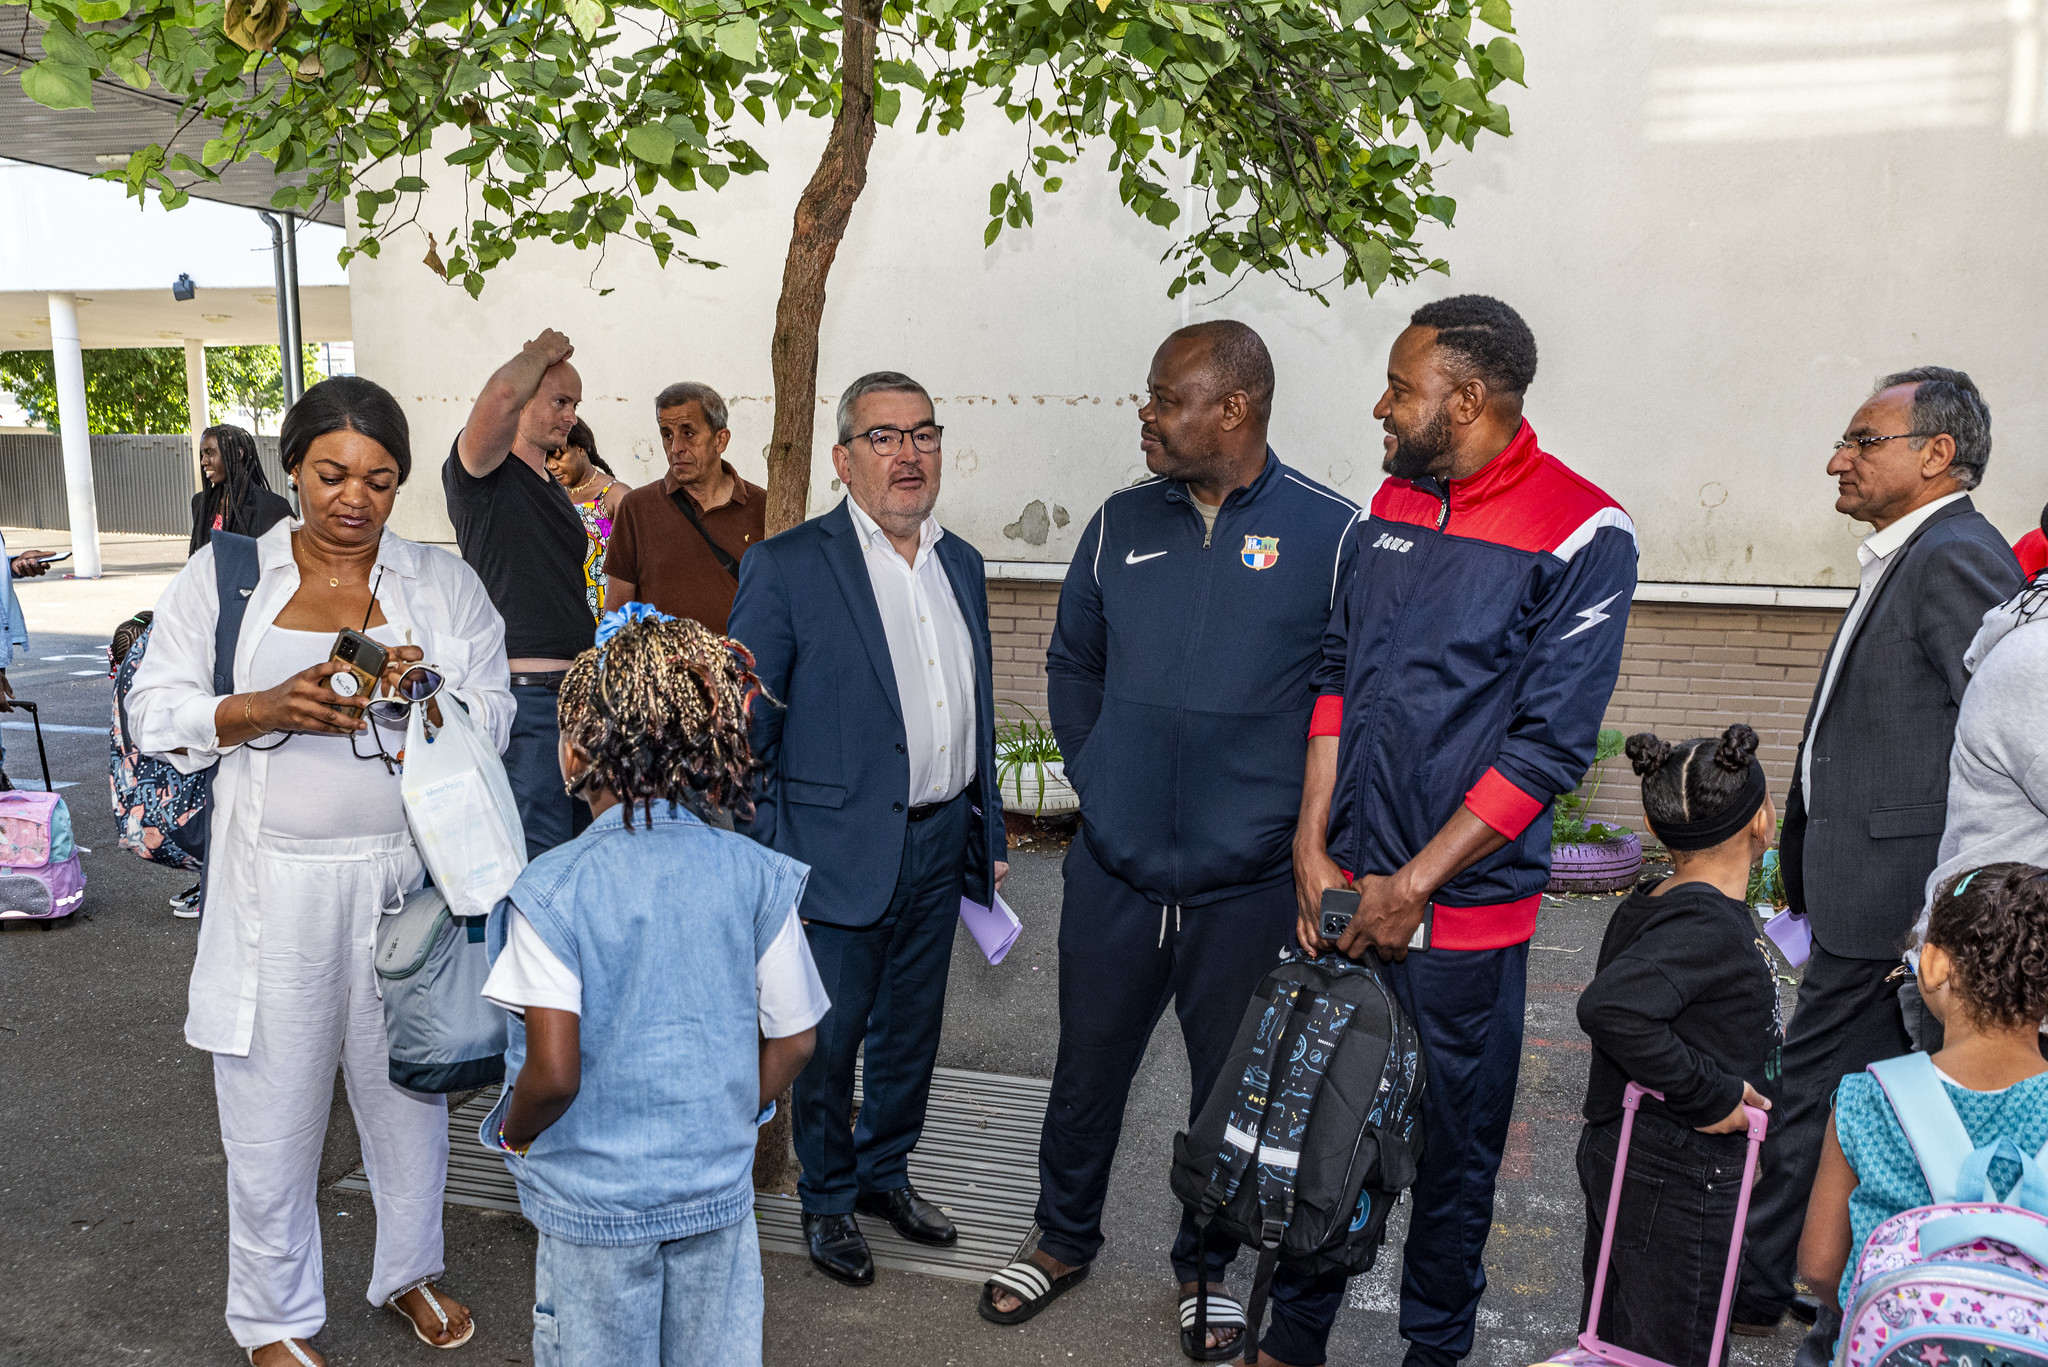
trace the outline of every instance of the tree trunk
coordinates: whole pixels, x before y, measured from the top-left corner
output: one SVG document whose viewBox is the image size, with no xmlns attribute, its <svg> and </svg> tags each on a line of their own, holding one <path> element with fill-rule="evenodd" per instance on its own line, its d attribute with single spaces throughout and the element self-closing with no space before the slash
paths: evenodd
<svg viewBox="0 0 2048 1367">
<path fill-rule="evenodd" d="M 798 202 L 777 309 L 771 356 L 775 408 L 768 464 L 766 531 L 770 536 L 802 522 L 806 514 L 816 406 L 819 333 L 826 296 L 826 281 L 854 206 L 866 183 L 868 160 L 876 132 L 874 113 L 874 66 L 883 0 L 853 0 L 842 7 L 841 106 L 817 169 Z"/>
</svg>

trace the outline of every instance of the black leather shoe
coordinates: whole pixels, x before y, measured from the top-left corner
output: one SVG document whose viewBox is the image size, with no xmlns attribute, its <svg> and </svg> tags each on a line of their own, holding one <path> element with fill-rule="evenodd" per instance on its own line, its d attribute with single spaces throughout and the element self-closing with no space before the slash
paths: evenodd
<svg viewBox="0 0 2048 1367">
<path fill-rule="evenodd" d="M 856 1211 L 885 1219 L 906 1240 L 929 1245 L 950 1246 L 957 1241 L 957 1229 L 940 1209 L 925 1200 L 909 1185 L 881 1193 L 863 1193 L 856 1198 Z"/>
<path fill-rule="evenodd" d="M 817 1268 L 837 1281 L 854 1286 L 872 1285 L 875 1274 L 874 1264 L 864 1236 L 852 1214 L 816 1215 L 805 1213 L 801 1219 L 810 1260 Z"/>
</svg>

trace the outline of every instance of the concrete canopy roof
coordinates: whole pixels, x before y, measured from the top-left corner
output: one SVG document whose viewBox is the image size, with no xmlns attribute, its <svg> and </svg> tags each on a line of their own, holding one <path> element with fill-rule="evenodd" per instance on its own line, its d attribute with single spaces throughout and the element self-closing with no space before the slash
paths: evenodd
<svg viewBox="0 0 2048 1367">
<path fill-rule="evenodd" d="M 188 338 L 214 345 L 276 345 L 278 338 L 274 290 L 201 288 L 193 301 L 176 302 L 167 287 L 147 290 L 107 290 L 77 295 L 81 346 L 88 349 L 179 346 Z M 48 296 L 41 292 L 0 291 L 0 351 L 50 349 Z M 352 337 L 348 287 L 344 285 L 300 286 L 302 336 L 307 343 L 346 341 Z"/>
<path fill-rule="evenodd" d="M 198 119 L 179 132 L 180 104 L 158 85 L 139 92 L 114 77 L 103 77 L 93 84 L 94 109 L 51 110 L 30 99 L 21 90 L 18 71 L 43 58 L 40 35 L 45 26 L 31 16 L 27 5 L 0 4 L 0 65 L 8 69 L 0 91 L 0 156 L 93 175 L 108 169 L 99 157 L 124 155 L 152 143 L 164 143 L 195 157 L 206 140 L 218 134 L 219 124 Z M 224 170 L 218 184 L 195 178 L 185 187 L 194 197 L 267 210 L 280 180 L 260 157 Z M 339 226 L 343 221 L 339 207 L 328 202 L 304 217 Z"/>
</svg>

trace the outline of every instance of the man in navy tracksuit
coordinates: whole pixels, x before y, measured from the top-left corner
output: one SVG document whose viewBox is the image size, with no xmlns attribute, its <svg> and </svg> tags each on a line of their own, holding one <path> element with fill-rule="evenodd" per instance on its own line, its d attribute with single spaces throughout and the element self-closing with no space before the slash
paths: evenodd
<svg viewBox="0 0 2048 1367">
<path fill-rule="evenodd" d="M 1391 351 L 1387 391 L 1374 411 L 1387 429 L 1386 480 L 1360 527 L 1360 567 L 1332 618 L 1316 703 L 1294 861 L 1304 944 L 1313 942 L 1321 891 L 1355 879 L 1361 906 L 1339 949 L 1394 958 L 1390 983 L 1423 1038 L 1427 1076 L 1424 1143 L 1405 1252 L 1400 1320 L 1408 1367 L 1446 1367 L 1471 1351 L 1496 1179 L 1511 1114 L 1521 1049 L 1527 954 L 1549 868 L 1550 800 L 1576 785 L 1593 759 L 1599 725 L 1616 679 L 1637 566 L 1633 524 L 1613 500 L 1540 449 L 1520 407 L 1537 365 L 1534 338 L 1514 310 L 1487 296 L 1459 296 L 1420 308 Z M 1433 904 L 1433 948 L 1408 956 L 1404 947 Z"/>
<path fill-rule="evenodd" d="M 1039 1250 L 992 1278 L 982 1314 L 1002 1324 L 1027 1318 L 1075 1280 L 1103 1246 L 1100 1217 L 1130 1085 L 1160 1014 L 1173 1003 L 1189 1053 L 1193 1111 L 1208 1096 L 1251 993 L 1291 940 L 1295 909 L 1289 858 L 1323 634 L 1356 555 L 1357 506 L 1284 466 L 1265 445 L 1274 376 L 1259 336 L 1240 323 L 1204 323 L 1172 334 L 1153 361 L 1140 441 L 1155 479 L 1110 496 L 1083 533 L 1065 581 L 1047 663 L 1051 721 L 1082 803 L 1082 826 L 1067 857 L 1060 943 L 1061 1038 L 1040 1152 Z M 1212 1281 L 1212 1349 L 1194 1344 L 1206 1361 L 1236 1356 L 1244 1314 Z M 1193 1223 L 1185 1219 L 1171 1256 L 1184 1298 L 1182 1328 L 1192 1324 L 1197 1267 Z M 1276 1286 L 1276 1325 L 1287 1323 L 1289 1286 Z M 1207 1260 L 1217 1274 L 1236 1250 L 1213 1247 Z"/>
</svg>

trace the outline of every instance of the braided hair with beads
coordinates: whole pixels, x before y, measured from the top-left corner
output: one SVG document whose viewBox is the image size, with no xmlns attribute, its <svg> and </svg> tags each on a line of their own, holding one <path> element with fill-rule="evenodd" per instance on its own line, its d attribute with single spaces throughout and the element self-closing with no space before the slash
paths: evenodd
<svg viewBox="0 0 2048 1367">
<path fill-rule="evenodd" d="M 631 829 L 635 804 L 651 819 L 655 801 L 725 812 L 744 821 L 753 815 L 752 781 L 764 767 L 754 757 L 748 740 L 750 708 L 755 697 L 768 697 L 753 672 L 753 656 L 739 642 L 714 634 L 694 620 L 668 617 L 637 602 L 604 617 L 596 646 L 576 658 L 559 689 L 558 716 L 561 734 L 587 766 L 565 786 L 573 797 L 608 791 L 625 805 L 624 822 Z"/>
</svg>

